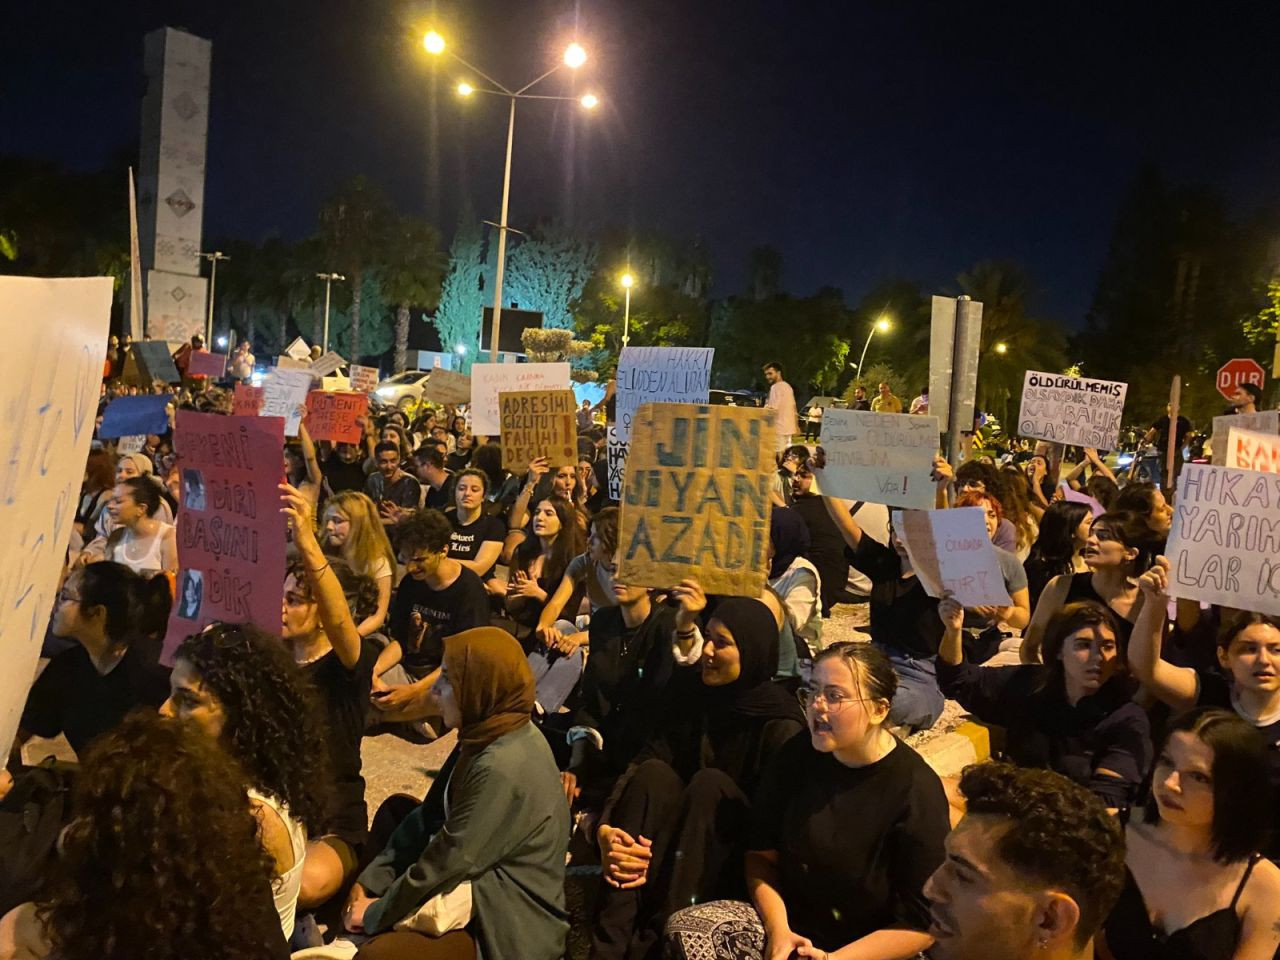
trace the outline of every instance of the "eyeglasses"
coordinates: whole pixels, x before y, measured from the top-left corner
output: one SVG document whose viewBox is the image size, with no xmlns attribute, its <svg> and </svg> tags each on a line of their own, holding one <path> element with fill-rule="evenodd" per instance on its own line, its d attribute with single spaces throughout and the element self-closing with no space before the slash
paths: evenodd
<svg viewBox="0 0 1280 960">
<path fill-rule="evenodd" d="M 846 705 L 856 702 L 868 702 L 866 698 L 848 697 L 838 691 L 830 692 L 808 688 L 803 688 L 797 691 L 797 697 L 803 708 L 807 709 L 815 705 L 820 698 L 825 703 L 829 713 L 834 714 L 839 713 Z"/>
</svg>

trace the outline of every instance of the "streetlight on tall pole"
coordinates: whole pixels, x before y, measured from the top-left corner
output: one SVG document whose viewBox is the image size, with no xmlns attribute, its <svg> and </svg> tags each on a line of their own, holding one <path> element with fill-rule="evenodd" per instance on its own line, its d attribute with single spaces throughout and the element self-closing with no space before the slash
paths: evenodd
<svg viewBox="0 0 1280 960">
<path fill-rule="evenodd" d="M 324 280 L 326 284 L 322 341 L 322 353 L 328 353 L 328 343 L 331 294 L 331 285 L 333 281 L 345 281 L 345 276 L 332 272 L 327 273 L 316 273 L 316 278 Z"/>
<path fill-rule="evenodd" d="M 584 64 L 588 56 L 582 46 L 575 42 L 566 48 L 562 61 L 519 89 L 510 89 L 449 50 L 443 37 L 433 29 L 424 36 L 424 47 L 428 53 L 439 56 L 446 53 L 459 63 L 485 80 L 492 87 L 482 87 L 467 81 L 460 82 L 456 89 L 459 95 L 464 96 L 481 93 L 507 98 L 509 102 L 509 113 L 500 219 L 496 225 L 499 231 L 492 316 L 490 362 L 497 362 L 498 357 L 505 261 L 506 241 L 510 186 L 516 105 L 517 100 L 577 101 L 584 109 L 591 110 L 599 104 L 598 96 L 588 93 L 579 98 L 530 94 L 530 89 L 565 66 L 575 70 Z"/>
<path fill-rule="evenodd" d="M 863 375 L 863 366 L 870 343 L 876 331 L 887 332 L 890 328 L 891 324 L 888 318 L 883 316 L 872 325 L 862 351 L 857 369 L 857 375 L 860 380 Z"/>
<path fill-rule="evenodd" d="M 218 262 L 224 260 L 230 261 L 230 257 L 219 251 L 201 252 L 199 256 L 211 262 L 211 271 L 208 300 L 208 307 L 205 338 L 206 347 L 212 346 L 214 307 L 214 302 L 216 287 L 216 275 Z"/>
<path fill-rule="evenodd" d="M 634 284 L 634 276 L 629 272 L 625 272 L 620 278 L 620 282 L 625 291 L 624 322 L 624 330 L 622 340 L 622 344 L 625 349 L 629 344 L 629 312 L 630 306 L 631 290 Z"/>
</svg>

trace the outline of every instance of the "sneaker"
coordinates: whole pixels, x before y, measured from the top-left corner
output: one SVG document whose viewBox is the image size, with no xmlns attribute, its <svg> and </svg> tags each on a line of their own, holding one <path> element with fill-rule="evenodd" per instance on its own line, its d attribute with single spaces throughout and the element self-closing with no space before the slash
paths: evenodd
<svg viewBox="0 0 1280 960">
<path fill-rule="evenodd" d="M 291 954 L 291 960 L 351 960 L 357 953 L 359 945 L 351 939 L 343 938 L 337 938 L 329 944 L 305 949 Z"/>
</svg>

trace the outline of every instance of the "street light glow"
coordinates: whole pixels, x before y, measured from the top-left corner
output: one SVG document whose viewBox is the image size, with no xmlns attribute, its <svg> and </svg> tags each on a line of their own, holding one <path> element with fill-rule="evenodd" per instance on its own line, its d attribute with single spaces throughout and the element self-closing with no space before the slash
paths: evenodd
<svg viewBox="0 0 1280 960">
<path fill-rule="evenodd" d="M 629 273 L 624 273 L 620 278 L 621 285 L 625 288 L 631 288 L 634 283 L 634 277 Z"/>
<path fill-rule="evenodd" d="M 463 81 L 458 84 L 456 89 L 458 94 L 462 96 L 469 96 L 474 92 L 474 88 L 470 83 Z"/>
<path fill-rule="evenodd" d="M 424 47 L 429 54 L 438 55 L 444 52 L 446 44 L 443 37 L 435 31 L 431 30 L 424 35 Z"/>
<path fill-rule="evenodd" d="M 455 349 L 456 353 L 460 355 L 465 355 L 467 351 L 467 348 L 465 344 L 458 344 Z"/>
<path fill-rule="evenodd" d="M 996 353 L 1002 355 L 1006 354 L 1008 349 L 1007 344 L 1000 342 L 995 344 L 994 348 Z"/>
<path fill-rule="evenodd" d="M 572 69 L 576 69 L 580 67 L 585 63 L 587 56 L 585 49 L 576 42 L 572 42 L 566 49 L 564 56 L 564 63 Z"/>
<path fill-rule="evenodd" d="M 881 333 L 886 332 L 890 329 L 891 323 L 889 319 L 882 317 L 876 322 L 876 327 Z"/>
<path fill-rule="evenodd" d="M 580 100 L 581 106 L 589 110 L 594 108 L 598 105 L 599 101 L 598 97 L 594 94 L 588 93 L 583 96 Z"/>
</svg>

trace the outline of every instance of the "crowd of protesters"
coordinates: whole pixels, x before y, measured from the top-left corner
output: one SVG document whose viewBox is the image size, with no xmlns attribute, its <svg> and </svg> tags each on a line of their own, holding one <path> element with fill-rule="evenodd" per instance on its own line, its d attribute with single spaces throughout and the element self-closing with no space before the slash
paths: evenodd
<svg viewBox="0 0 1280 960">
<path fill-rule="evenodd" d="M 466 409 L 379 410 L 363 420 L 360 444 L 313 442 L 304 427 L 285 447 L 278 494 L 290 537 L 279 624 L 211 623 L 161 663 L 161 645 L 180 572 L 174 521 L 190 498 L 171 433 L 147 436 L 140 453 L 94 439 L 44 653 L 0 790 L 0 959 L 330 957 L 549 960 L 567 955 L 569 874 L 588 877 L 590 957 L 705 960 L 1059 958 L 1268 960 L 1280 944 L 1280 619 L 1169 598 L 1170 503 L 1154 484 L 1111 472 L 1100 453 L 1039 446 L 1004 464 L 989 456 L 934 464 L 938 509 L 980 509 L 1011 603 L 974 609 L 928 595 L 885 508 L 826 497 L 822 448 L 796 443 L 797 406 L 780 364 L 765 366 L 778 439 L 767 584 L 758 597 L 709 596 L 696 577 L 654 587 L 618 578 L 619 510 L 609 491 L 604 437 L 613 399 L 580 410 L 578 463 L 505 471 L 498 438 L 472 436 Z M 361 742 L 374 729 L 420 741 L 458 735 L 425 797 L 367 806 Z M 908 739 L 937 725 L 948 698 L 998 732 L 996 757 L 944 783 Z M 837 605 L 866 603 L 868 638 L 830 644 L 822 628 Z M 79 759 L 75 771 L 24 765 L 24 745 L 63 735 Z M 230 414 L 230 390 L 185 378 L 173 406 Z M 883 383 L 866 409 L 909 416 L 928 412 L 927 389 L 906 405 Z M 120 344 L 112 344 L 102 402 L 123 394 Z M 232 377 L 248 376 L 254 358 L 243 348 Z"/>
</svg>

